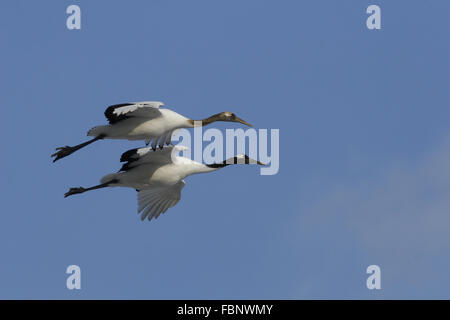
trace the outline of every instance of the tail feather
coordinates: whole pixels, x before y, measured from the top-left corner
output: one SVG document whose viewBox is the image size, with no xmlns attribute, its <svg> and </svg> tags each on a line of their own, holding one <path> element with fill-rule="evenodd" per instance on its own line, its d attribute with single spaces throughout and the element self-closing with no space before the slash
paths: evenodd
<svg viewBox="0 0 450 320">
<path fill-rule="evenodd" d="M 90 129 L 87 134 L 89 136 L 95 136 L 106 135 L 107 132 L 106 131 L 108 126 L 107 125 L 103 125 L 101 126 L 96 126 Z"/>
<path fill-rule="evenodd" d="M 111 173 L 113 174 L 104 175 L 106 176 L 102 177 L 100 181 L 102 184 L 105 183 L 115 180 L 119 174 L 117 173 Z"/>
</svg>

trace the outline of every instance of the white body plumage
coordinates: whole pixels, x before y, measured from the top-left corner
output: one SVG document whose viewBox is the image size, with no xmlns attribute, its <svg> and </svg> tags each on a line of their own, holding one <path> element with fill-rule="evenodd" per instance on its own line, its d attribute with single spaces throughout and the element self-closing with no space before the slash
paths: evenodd
<svg viewBox="0 0 450 320">
<path fill-rule="evenodd" d="M 215 171 L 230 164 L 263 164 L 244 155 L 241 155 L 228 159 L 222 163 L 205 165 L 187 158 L 178 156 L 179 152 L 187 148 L 179 146 L 171 146 L 155 151 L 151 148 L 143 148 L 133 149 L 126 152 L 121 156 L 121 162 L 126 162 L 119 172 L 106 175 L 101 180 L 101 184 L 87 189 L 81 187 L 77 188 L 71 188 L 65 195 L 66 197 L 75 194 L 91 190 L 107 187 L 128 187 L 136 189 L 138 193 L 138 213 L 142 213 L 141 220 L 156 218 L 178 202 L 181 197 L 181 191 L 185 184 L 184 179 L 190 175 Z"/>
<path fill-rule="evenodd" d="M 177 129 L 191 127 L 189 119 L 169 109 L 159 109 L 159 115 L 153 118 L 141 117 L 130 117 L 109 125 L 99 126 L 95 127 L 88 131 L 88 136 L 94 136 L 105 135 L 106 138 L 111 139 L 144 140 L 148 142 L 155 140 L 158 142 L 169 143 L 173 131 Z"/>
<path fill-rule="evenodd" d="M 141 220 L 156 218 L 178 202 L 181 197 L 181 191 L 185 184 L 183 179 L 192 174 L 211 172 L 219 168 L 212 168 L 187 158 L 177 156 L 174 154 L 182 149 L 179 147 L 167 147 L 152 153 L 151 148 L 145 148 L 137 149 L 135 157 L 128 165 L 124 170 L 117 173 L 106 175 L 101 179 L 101 183 L 108 183 L 108 181 L 116 181 L 108 184 L 112 187 L 117 186 L 135 188 L 138 192 L 138 213 L 142 213 Z"/>
<path fill-rule="evenodd" d="M 54 159 L 53 162 L 65 157 L 82 148 L 98 140 L 107 139 L 145 140 L 148 146 L 149 142 L 154 150 L 157 146 L 163 148 L 164 144 L 169 145 L 171 142 L 171 136 L 176 129 L 183 128 L 191 128 L 197 125 L 201 126 L 209 124 L 216 121 L 221 121 L 238 122 L 250 126 L 251 125 L 230 112 L 222 112 L 198 121 L 198 124 L 193 120 L 187 118 L 169 109 L 159 108 L 165 104 L 157 101 L 146 101 L 142 102 L 118 104 L 110 106 L 105 110 L 105 115 L 109 122 L 109 125 L 97 126 L 88 131 L 88 136 L 93 136 L 94 138 L 90 140 L 74 146 L 56 147 L 57 152 L 51 155 Z"/>
</svg>

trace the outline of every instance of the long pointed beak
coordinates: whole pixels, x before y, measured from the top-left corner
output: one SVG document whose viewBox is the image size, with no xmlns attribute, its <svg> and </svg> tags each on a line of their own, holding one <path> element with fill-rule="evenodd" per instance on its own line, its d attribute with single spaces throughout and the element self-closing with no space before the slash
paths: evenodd
<svg viewBox="0 0 450 320">
<path fill-rule="evenodd" d="M 248 158 L 248 163 L 251 164 L 256 164 L 265 166 L 266 164 L 263 163 L 259 161 L 255 160 L 251 158 Z"/>
<path fill-rule="evenodd" d="M 238 117 L 237 118 L 236 116 L 235 121 L 241 123 L 250 127 L 254 127 L 252 125 L 242 119 Z"/>
</svg>

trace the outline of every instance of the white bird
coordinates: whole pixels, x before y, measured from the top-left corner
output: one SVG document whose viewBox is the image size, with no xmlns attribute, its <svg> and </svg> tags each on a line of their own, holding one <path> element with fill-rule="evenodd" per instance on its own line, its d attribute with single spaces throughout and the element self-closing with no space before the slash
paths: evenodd
<svg viewBox="0 0 450 320">
<path fill-rule="evenodd" d="M 211 116 L 202 120 L 195 121 L 185 117 L 169 109 L 159 108 L 165 104 L 157 101 L 147 101 L 143 102 L 127 103 L 109 106 L 104 113 L 109 122 L 109 125 L 97 126 L 88 131 L 87 135 L 95 138 L 74 146 L 68 146 L 56 148 L 57 152 L 51 155 L 54 162 L 69 155 L 78 150 L 98 140 L 109 139 L 145 140 L 147 145 L 151 142 L 152 149 L 155 150 L 158 144 L 161 149 L 166 144 L 170 144 L 173 131 L 180 128 L 191 128 L 197 126 L 204 126 L 216 121 L 238 122 L 250 126 L 250 124 L 241 119 L 231 112 L 222 112 Z"/>
<path fill-rule="evenodd" d="M 138 214 L 142 212 L 141 221 L 147 217 L 149 221 L 153 218 L 158 218 L 160 214 L 165 212 L 171 207 L 177 204 L 181 196 L 181 191 L 185 184 L 184 179 L 188 176 L 195 174 L 212 172 L 231 164 L 254 164 L 265 165 L 262 163 L 252 159 L 247 156 L 242 154 L 226 160 L 221 163 L 215 164 L 203 164 L 178 155 L 179 152 L 186 149 L 186 147 L 176 146 L 169 146 L 162 149 L 154 151 L 150 148 L 139 148 L 130 150 L 122 154 L 120 161 L 125 162 L 119 172 L 106 175 L 101 180 L 99 185 L 87 188 L 80 187 L 76 188 L 71 188 L 64 196 L 66 197 L 92 190 L 108 187 L 128 187 L 136 189 L 138 201 Z"/>
</svg>

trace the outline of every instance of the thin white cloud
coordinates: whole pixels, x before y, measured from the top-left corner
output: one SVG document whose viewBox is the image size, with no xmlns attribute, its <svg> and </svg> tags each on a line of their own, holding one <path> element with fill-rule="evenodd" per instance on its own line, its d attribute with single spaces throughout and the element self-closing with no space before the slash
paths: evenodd
<svg viewBox="0 0 450 320">
<path fill-rule="evenodd" d="M 433 150 L 419 159 L 412 159 L 404 163 L 398 163 L 387 170 L 376 179 L 355 181 L 350 185 L 341 186 L 332 191 L 311 207 L 303 210 L 298 225 L 301 232 L 312 232 L 316 229 L 322 230 L 325 237 L 330 231 L 330 237 L 348 234 L 357 241 L 361 251 L 353 254 L 366 257 L 373 263 L 382 263 L 385 271 L 384 282 L 387 288 L 385 292 L 387 297 L 402 297 L 402 288 L 411 288 L 416 291 L 417 296 L 426 298 L 441 290 L 450 285 L 450 273 L 447 269 L 450 264 L 450 135 Z M 325 291 L 327 284 L 319 281 L 314 283 L 315 287 L 322 287 Z M 308 294 L 302 291 L 302 296 Z M 412 295 L 408 293 L 404 297 Z"/>
</svg>

